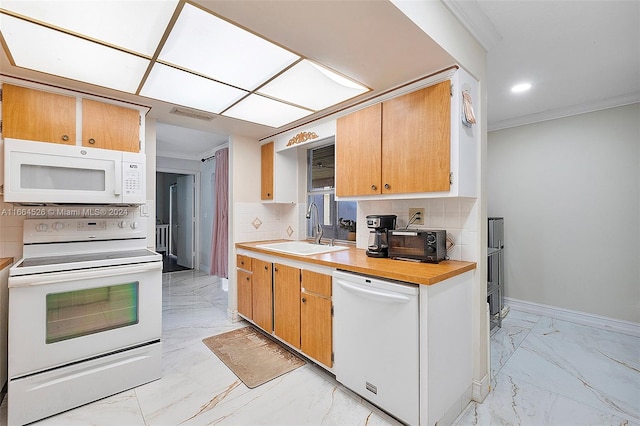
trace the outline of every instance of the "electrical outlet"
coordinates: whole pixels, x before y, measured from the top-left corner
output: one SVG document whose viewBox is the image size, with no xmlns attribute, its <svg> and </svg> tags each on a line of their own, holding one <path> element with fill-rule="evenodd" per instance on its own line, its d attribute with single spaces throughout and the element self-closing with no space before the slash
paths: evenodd
<svg viewBox="0 0 640 426">
<path fill-rule="evenodd" d="M 424 221 L 425 209 L 423 208 L 409 208 L 409 225 L 424 225 Z"/>
</svg>

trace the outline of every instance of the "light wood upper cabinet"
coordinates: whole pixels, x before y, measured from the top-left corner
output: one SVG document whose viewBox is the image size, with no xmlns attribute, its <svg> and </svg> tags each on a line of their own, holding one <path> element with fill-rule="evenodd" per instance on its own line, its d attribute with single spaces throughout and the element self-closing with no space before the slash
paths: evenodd
<svg viewBox="0 0 640 426">
<path fill-rule="evenodd" d="M 450 113 L 451 97 L 449 80 L 384 102 L 382 106 L 382 194 L 395 193 L 429 192 L 448 191 L 450 186 L 450 134 L 451 130 Z"/>
<path fill-rule="evenodd" d="M 253 258 L 252 263 L 252 319 L 258 326 L 270 333 L 273 331 L 273 302 L 272 279 L 272 263 Z"/>
<path fill-rule="evenodd" d="M 332 313 L 331 288 L 332 280 L 331 276 L 310 271 L 302 270 L 302 286 L 303 290 L 300 295 L 300 329 L 301 343 L 300 347 L 302 351 L 318 361 L 330 367 L 332 366 Z"/>
<path fill-rule="evenodd" d="M 68 96 L 7 84 L 2 84 L 2 133 L 4 138 L 8 138 L 74 145 L 76 144 L 76 98 Z"/>
<path fill-rule="evenodd" d="M 141 151 L 142 129 L 142 118 L 140 110 L 110 103 L 45 91 L 3 83 L 2 88 L 2 137 L 34 141 L 65 144 L 122 151 L 137 152 Z M 81 122 L 80 134 L 76 133 L 77 125 Z"/>
<path fill-rule="evenodd" d="M 382 104 L 376 104 L 338 119 L 336 125 L 336 168 L 335 172 L 336 186 L 336 196 L 344 196 L 380 194 L 381 181 L 382 125 Z"/>
<path fill-rule="evenodd" d="M 261 146 L 261 200 L 273 200 L 274 196 L 274 142 L 270 142 Z"/>
<path fill-rule="evenodd" d="M 350 196 L 448 191 L 450 187 L 451 99 L 450 84 L 449 80 L 371 106 L 338 119 L 336 134 L 336 195 L 341 196 Z"/>
<path fill-rule="evenodd" d="M 88 147 L 134 152 L 140 152 L 140 117 L 138 111 L 128 108 L 87 99 L 82 99 L 82 145 Z"/>
<path fill-rule="evenodd" d="M 284 340 L 296 348 L 300 348 L 300 289 L 301 281 L 300 276 L 301 272 L 300 269 L 280 264 L 274 264 L 274 334 Z"/>
<path fill-rule="evenodd" d="M 261 201 L 267 203 L 293 203 L 297 201 L 298 166 L 297 149 L 289 149 L 276 151 L 275 142 L 269 142 L 261 146 Z"/>
</svg>

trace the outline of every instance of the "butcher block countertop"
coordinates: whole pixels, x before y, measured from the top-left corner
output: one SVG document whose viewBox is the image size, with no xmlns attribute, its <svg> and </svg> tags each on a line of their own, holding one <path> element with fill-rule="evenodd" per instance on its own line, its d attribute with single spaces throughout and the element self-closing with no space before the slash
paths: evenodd
<svg viewBox="0 0 640 426">
<path fill-rule="evenodd" d="M 9 266 L 13 263 L 13 258 L 9 257 L 5 258 L 0 258 L 0 270 L 1 270 Z"/>
<path fill-rule="evenodd" d="M 476 268 L 476 262 L 457 261 L 451 260 L 441 262 L 437 264 L 413 262 L 386 258 L 376 258 L 368 257 L 365 250 L 351 247 L 345 250 L 315 255 L 294 255 L 257 247 L 257 245 L 276 242 L 285 240 L 267 241 L 236 243 L 236 248 L 288 259 L 305 262 L 378 277 L 414 283 L 424 285 L 432 285 Z"/>
</svg>

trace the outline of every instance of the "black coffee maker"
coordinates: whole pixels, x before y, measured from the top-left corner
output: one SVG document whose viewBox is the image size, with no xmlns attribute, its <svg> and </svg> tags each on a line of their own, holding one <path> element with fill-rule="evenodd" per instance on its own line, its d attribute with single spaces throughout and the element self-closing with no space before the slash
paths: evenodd
<svg viewBox="0 0 640 426">
<path fill-rule="evenodd" d="M 388 241 L 387 234 L 388 230 L 395 229 L 397 215 L 370 215 L 366 216 L 367 222 L 367 227 L 371 229 L 369 239 L 366 255 L 370 257 L 376 257 L 381 258 L 388 257 Z"/>
</svg>

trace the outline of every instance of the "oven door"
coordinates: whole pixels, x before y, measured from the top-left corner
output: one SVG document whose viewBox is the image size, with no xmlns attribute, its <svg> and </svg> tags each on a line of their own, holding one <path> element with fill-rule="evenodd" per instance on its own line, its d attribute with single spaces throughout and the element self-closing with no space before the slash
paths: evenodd
<svg viewBox="0 0 640 426">
<path fill-rule="evenodd" d="M 9 349 L 8 358 L 9 378 L 14 378 L 80 361 L 159 340 L 161 336 L 162 290 L 162 262 L 151 262 L 138 264 L 71 271 L 9 277 Z"/>
</svg>

